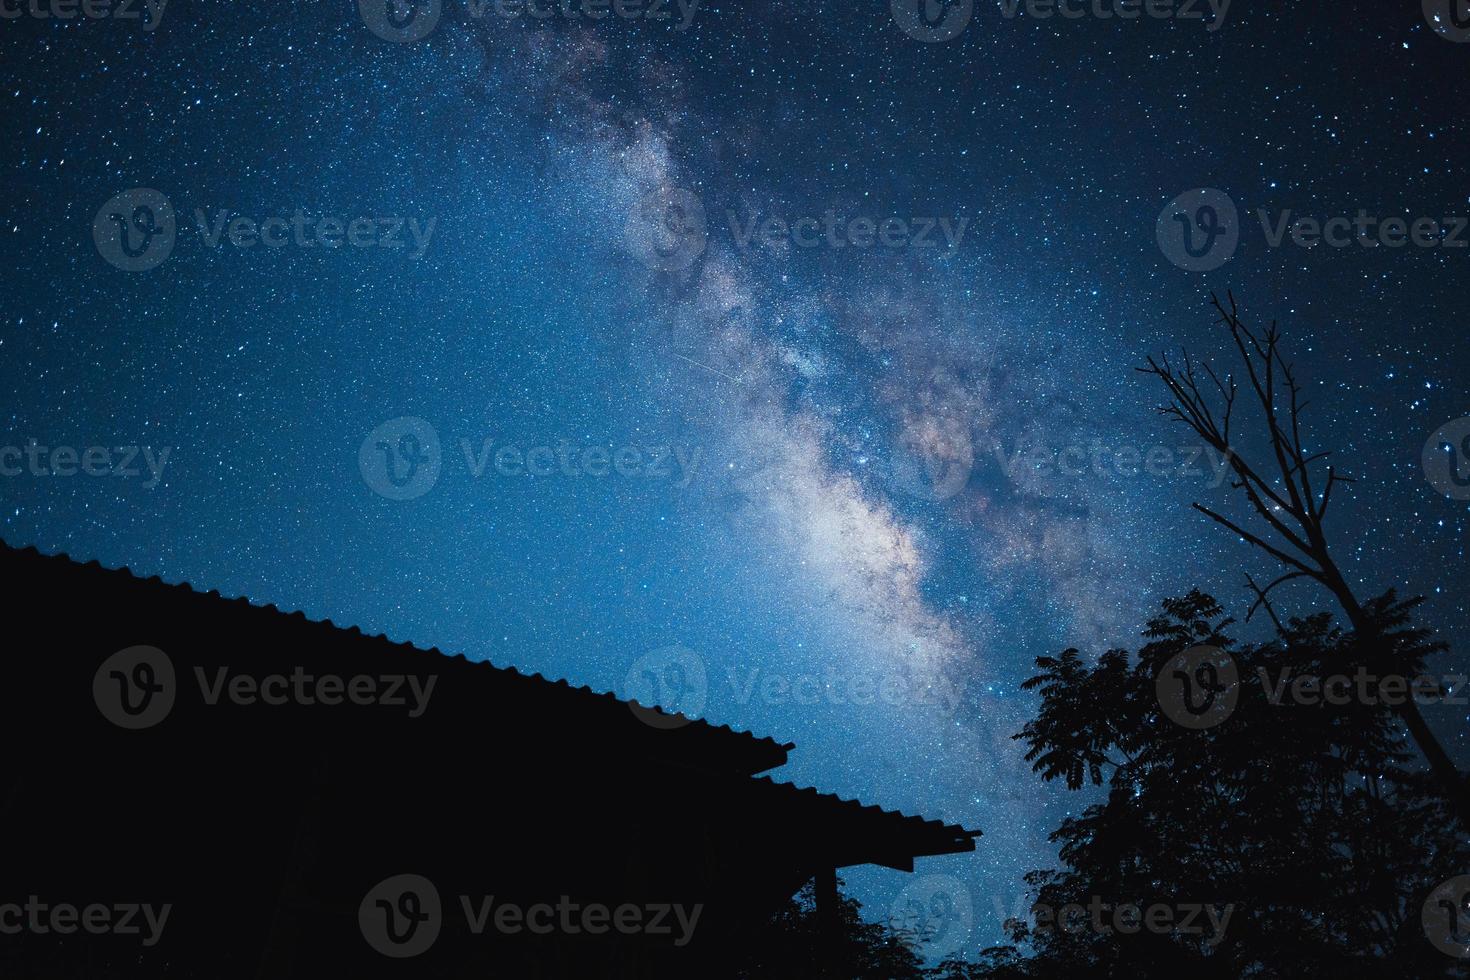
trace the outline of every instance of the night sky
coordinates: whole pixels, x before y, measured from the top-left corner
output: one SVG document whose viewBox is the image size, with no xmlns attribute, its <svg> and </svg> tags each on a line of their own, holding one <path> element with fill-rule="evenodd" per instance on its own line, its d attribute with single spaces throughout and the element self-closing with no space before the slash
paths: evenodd
<svg viewBox="0 0 1470 980">
<path fill-rule="evenodd" d="M 1360 480 L 1333 505 L 1336 555 L 1362 596 L 1393 588 L 1428 596 L 1423 618 L 1457 645 L 1438 670 L 1466 669 L 1469 488 L 1438 489 L 1425 473 L 1426 443 L 1469 435 L 1470 294 L 1470 153 L 1462 90 L 1470 62 L 1469 28 L 1437 36 L 1417 2 L 1234 3 L 1218 18 L 1035 18 L 1009 1 L 937 6 L 938 24 L 885 3 L 712 2 L 653 17 L 508 16 L 455 1 L 405 12 L 402 42 L 380 2 L 173 2 L 155 19 L 35 17 L 51 0 L 0 0 L 0 285 L 1 447 L 72 447 L 35 468 L 2 455 L 3 539 L 234 595 L 628 696 L 649 691 L 716 722 L 798 743 L 784 779 L 986 831 L 976 854 L 920 862 L 969 886 L 978 949 L 1022 903 L 1024 871 L 1056 862 L 1045 835 L 1085 799 L 1039 782 L 1012 740 L 1036 705 L 1019 687 L 1039 654 L 1130 646 L 1161 598 L 1201 586 L 1244 617 L 1244 575 L 1275 568 L 1188 508 L 1193 500 L 1236 506 L 1186 431 L 1151 412 L 1162 392 L 1133 368 L 1161 349 L 1224 355 L 1208 294 L 1232 289 L 1250 322 L 1279 319 L 1311 401 L 1308 441 Z M 1436 219 L 1442 241 L 1378 248 L 1269 242 L 1281 219 L 1355 217 Z M 1234 204 L 1235 252 L 1191 258 L 1170 238 L 1204 201 Z M 848 878 L 878 920 L 911 877 L 869 869 Z M 1467 708 L 1426 709 L 1462 762 L 1470 762 Z M 1327 595 L 1306 587 L 1277 594 L 1283 615 L 1329 608 Z M 465 766 L 486 775 L 513 745 L 463 745 Z M 159 231 L 149 248 L 116 237 L 143 205 Z"/>
</svg>

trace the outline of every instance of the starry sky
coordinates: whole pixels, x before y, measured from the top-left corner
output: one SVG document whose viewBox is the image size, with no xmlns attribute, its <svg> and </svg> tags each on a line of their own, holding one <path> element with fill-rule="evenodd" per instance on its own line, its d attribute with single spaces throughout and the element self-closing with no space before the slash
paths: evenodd
<svg viewBox="0 0 1470 980">
<path fill-rule="evenodd" d="M 3 537 L 623 694 L 656 693 L 713 721 L 797 742 L 785 779 L 986 831 L 976 854 L 921 862 L 920 871 L 964 881 L 975 910 L 972 949 L 999 938 L 1001 919 L 1024 908 L 1022 873 L 1055 863 L 1045 837 L 1081 798 L 1038 783 L 1012 740 L 1036 705 L 1019 687 L 1039 654 L 1132 645 L 1161 598 L 1201 586 L 1244 616 L 1244 575 L 1273 567 L 1188 508 L 1230 500 L 1189 434 L 1152 413 L 1161 393 L 1132 368 L 1160 349 L 1225 353 L 1208 294 L 1232 289 L 1249 320 L 1279 319 L 1312 401 L 1308 439 L 1360 480 L 1333 507 L 1336 554 L 1361 595 L 1393 587 L 1428 596 L 1423 616 L 1458 647 L 1438 668 L 1466 669 L 1468 495 L 1437 490 L 1422 463 L 1431 434 L 1470 415 L 1469 248 L 1272 245 L 1281 216 L 1456 219 L 1470 214 L 1465 112 L 1454 96 L 1470 65 L 1469 34 L 1409 3 L 1230 4 L 1221 17 L 1036 17 L 1009 1 L 933 6 L 711 0 L 668 16 L 516 15 L 455 0 L 399 11 L 350 2 L 176 0 L 137 19 L 35 16 L 50 0 L 2 0 L 0 55 L 0 352 L 6 447 L 70 447 L 76 454 L 0 476 Z M 1201 188 L 1236 208 L 1234 250 L 1194 259 L 1169 242 L 1179 208 L 1198 219 Z M 847 877 L 876 919 L 912 879 L 868 869 Z M 1468 764 L 1465 709 L 1436 708 L 1430 719 Z M 1283 614 L 1326 607 L 1320 592 L 1281 590 Z M 484 766 L 514 746 L 464 745 L 467 764 Z M 165 247 L 141 245 L 140 201 Z"/>
</svg>

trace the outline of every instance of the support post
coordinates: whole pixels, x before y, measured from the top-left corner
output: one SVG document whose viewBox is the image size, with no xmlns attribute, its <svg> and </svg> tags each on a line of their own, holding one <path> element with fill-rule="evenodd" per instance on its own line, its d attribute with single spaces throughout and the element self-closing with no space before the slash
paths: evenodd
<svg viewBox="0 0 1470 980">
<path fill-rule="evenodd" d="M 815 875 L 815 893 L 819 931 L 820 955 L 823 977 L 836 978 L 840 976 L 840 961 L 841 945 L 836 868 L 824 868 Z"/>
</svg>

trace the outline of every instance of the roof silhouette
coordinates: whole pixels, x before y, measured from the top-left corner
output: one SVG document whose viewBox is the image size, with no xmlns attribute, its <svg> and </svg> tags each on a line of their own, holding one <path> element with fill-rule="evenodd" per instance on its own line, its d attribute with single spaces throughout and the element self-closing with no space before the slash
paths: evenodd
<svg viewBox="0 0 1470 980">
<path fill-rule="evenodd" d="M 674 950 L 647 937 L 498 937 L 494 945 L 477 944 L 461 931 L 441 938 L 413 975 L 439 962 L 504 968 L 522 953 L 565 962 L 566 976 L 606 960 L 609 944 L 647 963 L 638 976 L 717 968 L 730 947 L 759 927 L 761 916 L 816 874 L 865 862 L 911 871 L 916 857 L 972 851 L 978 833 L 773 780 L 795 745 L 646 707 L 580 686 L 407 643 L 117 568 L 0 545 L 0 561 L 14 607 L 29 612 L 0 697 L 0 728 L 18 744 L 48 747 L 21 759 L 0 794 L 0 819 L 31 845 L 10 871 L 14 888 L 98 895 L 158 892 L 179 904 L 158 953 L 110 947 L 122 976 L 166 963 L 201 962 L 217 976 L 291 975 L 292 969 L 348 963 L 373 976 L 400 963 L 377 955 L 350 925 L 359 903 L 376 882 L 409 870 L 462 895 L 599 895 L 609 903 L 685 901 L 708 909 L 697 940 Z"/>
</svg>

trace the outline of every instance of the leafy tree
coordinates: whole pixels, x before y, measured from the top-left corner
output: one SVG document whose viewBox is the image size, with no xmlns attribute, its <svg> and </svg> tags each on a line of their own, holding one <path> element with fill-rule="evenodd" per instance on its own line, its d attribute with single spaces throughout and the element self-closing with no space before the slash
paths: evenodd
<svg viewBox="0 0 1470 980">
<path fill-rule="evenodd" d="M 1238 398 L 1242 389 L 1231 372 L 1221 376 L 1208 361 L 1197 365 L 1186 351 L 1181 366 L 1172 365 L 1167 357 L 1151 358 L 1141 371 L 1162 381 L 1170 401 L 1157 409 L 1162 415 L 1187 426 L 1212 449 L 1228 458 L 1233 478 L 1230 485 L 1245 502 L 1244 517 L 1230 517 L 1196 502 L 1195 509 L 1276 562 L 1283 573 L 1263 587 L 1249 574 L 1245 580 L 1257 599 L 1250 612 L 1264 607 L 1279 630 L 1282 626 L 1269 598 L 1274 589 L 1295 579 L 1315 582 L 1337 601 L 1361 644 L 1371 649 L 1380 645 L 1376 619 L 1349 584 L 1334 557 L 1325 523 L 1335 488 L 1355 482 L 1329 462 L 1331 451 L 1311 451 L 1304 437 L 1304 416 L 1310 403 L 1281 345 L 1282 334 L 1274 320 L 1265 330 L 1251 327 L 1241 317 L 1234 296 L 1227 295 L 1228 304 L 1212 295 L 1212 304 L 1231 340 L 1249 406 L 1255 405 L 1255 419 L 1244 416 Z M 1459 771 L 1411 698 L 1394 709 L 1428 764 L 1434 784 L 1459 818 L 1462 828 L 1470 833 L 1470 781 Z"/>
<path fill-rule="evenodd" d="M 774 915 L 767 928 L 746 947 L 744 958 L 734 976 L 756 980 L 815 980 L 828 976 L 854 980 L 915 980 L 923 976 L 922 963 L 909 938 L 883 924 L 863 922 L 860 902 L 840 892 L 835 925 L 835 963 L 828 963 L 825 955 L 833 937 L 827 936 L 817 908 L 814 882 L 809 882 Z"/>
<path fill-rule="evenodd" d="M 1011 945 L 986 951 L 978 964 L 946 964 L 943 980 L 1026 977 L 1466 977 L 1465 965 L 1427 943 L 1419 919 L 1420 904 L 1437 884 L 1470 868 L 1470 846 L 1430 775 L 1405 768 L 1412 759 L 1397 713 L 1374 697 L 1294 700 L 1280 682 L 1303 674 L 1325 677 L 1365 670 L 1417 676 L 1425 658 L 1442 648 L 1409 620 L 1416 601 L 1400 601 L 1391 593 L 1362 604 L 1362 619 L 1376 640 L 1370 647 L 1326 613 L 1286 622 L 1270 642 L 1240 646 L 1231 635 L 1232 622 L 1214 599 L 1197 591 L 1165 602 L 1136 655 L 1112 649 L 1090 664 L 1075 649 L 1036 661 L 1040 672 L 1026 684 L 1043 698 L 1037 717 L 1018 734 L 1043 780 L 1063 780 L 1071 791 L 1097 786 L 1104 795 L 1053 833 L 1064 869 L 1033 872 L 1026 878 L 1037 898 L 1035 923 L 1011 923 Z M 1155 681 L 1185 650 L 1201 643 L 1229 652 L 1239 678 L 1224 684 L 1235 698 L 1233 711 L 1219 724 L 1198 731 L 1178 724 L 1161 708 Z M 1205 906 L 1230 913 L 1223 929 L 1119 931 L 1110 910 L 1126 905 Z M 1095 903 L 1106 911 L 1058 928 L 1044 911 Z"/>
</svg>

